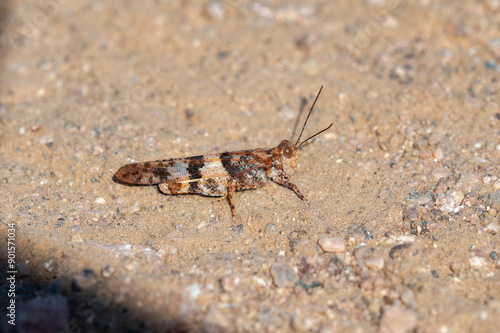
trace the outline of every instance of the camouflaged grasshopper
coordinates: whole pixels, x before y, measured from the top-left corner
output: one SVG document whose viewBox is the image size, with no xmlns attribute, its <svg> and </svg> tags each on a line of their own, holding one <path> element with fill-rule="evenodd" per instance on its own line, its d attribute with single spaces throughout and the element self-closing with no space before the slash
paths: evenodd
<svg viewBox="0 0 500 333">
<path fill-rule="evenodd" d="M 166 194 L 181 194 L 190 193 L 218 197 L 227 197 L 229 202 L 234 220 L 236 213 L 232 192 L 259 188 L 267 184 L 271 180 L 294 191 L 302 200 L 306 200 L 296 185 L 288 181 L 295 171 L 297 160 L 297 152 L 303 144 L 330 128 L 332 124 L 301 142 L 300 139 L 309 118 L 318 99 L 323 87 L 321 87 L 311 107 L 298 138 L 295 144 L 287 140 L 283 140 L 277 147 L 268 149 L 256 149 L 180 158 L 176 158 L 129 164 L 123 166 L 117 171 L 116 176 L 119 180 L 125 183 L 141 185 L 159 185 L 160 191 Z"/>
</svg>

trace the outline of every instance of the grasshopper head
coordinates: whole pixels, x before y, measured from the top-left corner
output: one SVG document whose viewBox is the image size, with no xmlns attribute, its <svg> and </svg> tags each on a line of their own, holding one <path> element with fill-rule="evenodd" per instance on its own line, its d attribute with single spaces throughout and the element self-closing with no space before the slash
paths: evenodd
<svg viewBox="0 0 500 333">
<path fill-rule="evenodd" d="M 281 158 L 281 162 L 285 176 L 289 177 L 293 174 L 297 164 L 296 156 L 297 152 L 297 148 L 294 144 L 287 140 L 283 140 L 278 146 L 279 154 Z"/>
</svg>

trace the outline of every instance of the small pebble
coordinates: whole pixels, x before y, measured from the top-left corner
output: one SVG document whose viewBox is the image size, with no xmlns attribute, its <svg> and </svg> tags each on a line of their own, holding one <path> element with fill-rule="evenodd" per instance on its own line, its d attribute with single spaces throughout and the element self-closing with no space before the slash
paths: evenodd
<svg viewBox="0 0 500 333">
<path fill-rule="evenodd" d="M 370 257 L 372 251 L 371 250 L 369 246 L 363 245 L 358 247 L 354 250 L 354 255 L 358 262 L 363 262 Z"/>
<path fill-rule="evenodd" d="M 405 221 L 409 221 L 409 222 L 418 220 L 420 216 L 419 215 L 417 208 L 415 205 L 411 205 L 406 207 L 403 209 L 403 220 Z"/>
<path fill-rule="evenodd" d="M 393 79 L 403 79 L 407 78 L 407 72 L 403 66 L 398 65 L 391 71 L 390 78 Z"/>
<path fill-rule="evenodd" d="M 481 195 L 478 200 L 486 206 L 489 206 L 498 210 L 500 209 L 500 191 L 495 191 L 497 192 L 493 192 Z"/>
<path fill-rule="evenodd" d="M 104 152 L 104 148 L 100 146 L 93 146 L 91 149 L 91 153 L 93 156 L 97 156 L 102 154 Z"/>
<path fill-rule="evenodd" d="M 482 184 L 482 178 L 480 174 L 475 172 L 463 172 L 465 173 L 461 174 L 459 179 L 456 185 L 456 188 L 464 192 L 469 192 L 474 191 L 474 188 L 479 185 Z"/>
<path fill-rule="evenodd" d="M 381 320 L 379 332 L 382 333 L 400 333 L 411 332 L 415 329 L 417 322 L 417 318 L 414 312 L 405 309 L 399 305 L 395 305 L 385 311 L 383 315 Z"/>
<path fill-rule="evenodd" d="M 477 256 L 472 256 L 474 257 L 469 258 L 469 264 L 474 268 L 479 269 L 485 267 L 486 267 L 487 264 L 485 258 Z"/>
<path fill-rule="evenodd" d="M 72 290 L 77 291 L 82 291 L 87 290 L 93 286 L 97 281 L 97 277 L 95 272 L 91 269 L 84 269 L 80 274 L 73 279 L 72 284 Z"/>
<path fill-rule="evenodd" d="M 417 238 L 417 236 L 413 235 L 396 235 L 398 236 L 394 236 L 394 240 L 399 243 L 409 243 L 414 242 Z"/>
<path fill-rule="evenodd" d="M 483 184 L 485 185 L 489 185 L 493 183 L 497 180 L 497 177 L 489 174 L 484 177 L 483 178 Z"/>
<path fill-rule="evenodd" d="M 423 150 L 424 149 L 428 146 L 428 142 L 427 140 L 422 138 L 423 139 L 416 140 L 413 145 L 414 148 L 419 150 Z"/>
<path fill-rule="evenodd" d="M 199 285 L 200 284 L 194 283 L 193 284 L 186 286 L 185 289 L 188 293 L 192 301 L 198 298 L 201 293 L 201 289 Z"/>
<path fill-rule="evenodd" d="M 429 150 L 425 149 L 423 150 L 421 150 L 419 154 L 419 158 L 423 160 L 430 159 L 432 156 L 431 152 Z"/>
<path fill-rule="evenodd" d="M 255 12 L 258 16 L 271 20 L 275 19 L 275 13 L 269 6 L 259 2 L 251 2 L 249 6 L 251 10 Z"/>
<path fill-rule="evenodd" d="M 42 136 L 39 140 L 39 143 L 44 145 L 48 147 L 48 148 L 52 148 L 54 145 L 54 139 L 49 135 L 44 135 L 46 136 Z"/>
<path fill-rule="evenodd" d="M 368 307 L 368 310 L 373 314 L 380 314 L 381 309 L 382 305 L 382 300 L 380 299 L 372 299 Z"/>
<path fill-rule="evenodd" d="M 223 1 L 211 1 L 207 3 L 206 3 L 203 9 L 203 13 L 209 18 L 218 20 L 222 20 L 225 17 L 226 9 L 225 5 Z"/>
<path fill-rule="evenodd" d="M 184 115 L 187 120 L 191 120 L 195 115 L 196 114 L 194 110 L 189 108 L 186 108 L 184 111 Z"/>
<path fill-rule="evenodd" d="M 491 256 L 489 257 L 493 260 L 497 260 L 498 259 L 498 255 L 497 252 L 493 251 L 492 251 L 489 256 Z"/>
<path fill-rule="evenodd" d="M 484 63 L 484 66 L 489 69 L 493 69 L 497 71 L 500 71 L 500 65 L 499 63 L 492 59 L 488 60 L 487 59 Z"/>
<path fill-rule="evenodd" d="M 431 171 L 431 175 L 432 179 L 434 182 L 438 182 L 441 178 L 445 179 L 449 177 L 451 173 L 450 169 L 447 168 L 442 166 L 440 166 L 433 168 Z"/>
<path fill-rule="evenodd" d="M 241 279 L 239 275 L 235 273 L 231 274 L 230 274 L 223 276 L 220 280 L 221 288 L 226 292 L 234 291 L 239 284 Z"/>
<path fill-rule="evenodd" d="M 417 202 L 419 198 L 419 192 L 418 190 L 414 190 L 409 192 L 409 196 L 406 199 L 406 201 L 411 202 Z M 406 207 L 405 210 L 409 208 L 407 207 Z"/>
<path fill-rule="evenodd" d="M 113 276 L 115 273 L 115 268 L 113 266 L 107 265 L 103 267 L 101 271 L 101 276 L 105 278 L 109 278 Z"/>
<path fill-rule="evenodd" d="M 453 262 L 450 266 L 450 269 L 453 273 L 457 274 L 461 272 L 460 271 L 462 270 L 462 264 L 457 262 Z"/>
<path fill-rule="evenodd" d="M 441 178 L 436 185 L 434 192 L 439 195 L 439 194 L 443 194 L 447 192 L 449 184 L 448 183 L 447 179 L 443 178 Z"/>
<path fill-rule="evenodd" d="M 123 211 L 125 211 L 130 214 L 136 213 L 140 211 L 141 207 L 140 203 L 138 202 L 137 202 L 133 205 L 128 207 Z"/>
<path fill-rule="evenodd" d="M 500 58 L 500 39 L 499 37 L 496 37 L 492 38 L 488 41 L 487 46 L 488 50 L 495 55 L 496 58 Z"/>
<path fill-rule="evenodd" d="M 373 258 L 369 258 L 364 261 L 365 265 L 370 269 L 375 271 L 379 271 L 383 269 L 384 267 L 384 259 L 381 257 L 375 257 Z"/>
<path fill-rule="evenodd" d="M 346 251 L 346 249 L 345 240 L 341 238 L 337 237 L 323 237 L 318 240 L 318 243 L 324 252 L 333 253 L 342 253 Z"/>
<path fill-rule="evenodd" d="M 162 244 L 158 250 L 158 253 L 162 256 L 170 255 L 174 255 L 178 254 L 178 248 L 170 244 Z"/>
<path fill-rule="evenodd" d="M 433 157 L 438 160 L 442 160 L 444 158 L 444 154 L 441 148 L 437 148 L 435 149 L 434 149 L 433 153 Z"/>
<path fill-rule="evenodd" d="M 137 268 L 135 264 L 133 263 L 128 263 L 123 266 L 125 270 L 127 270 L 129 272 L 135 271 L 136 267 Z"/>
<path fill-rule="evenodd" d="M 301 50 L 307 54 L 313 54 L 317 53 L 323 48 L 324 44 L 324 40 L 322 36 L 318 34 L 312 33 L 307 33 L 297 39 L 296 44 L 297 48 Z"/>
<path fill-rule="evenodd" d="M 425 204 L 434 202 L 436 198 L 436 194 L 434 192 L 428 191 L 423 191 L 419 196 L 417 202 L 417 204 L 421 205 L 425 205 Z"/>
<path fill-rule="evenodd" d="M 445 196 L 438 196 L 436 199 L 435 208 L 445 213 L 456 212 L 459 205 L 461 201 L 462 200 L 458 201 L 455 196 L 447 195 L 443 195 Z"/>
<path fill-rule="evenodd" d="M 409 288 L 402 294 L 400 298 L 402 302 L 406 305 L 411 308 L 415 308 L 417 305 L 417 301 L 416 303 L 415 296 L 413 290 Z"/>
<path fill-rule="evenodd" d="M 36 124 L 32 126 L 30 130 L 31 130 L 32 133 L 36 133 L 40 131 L 42 128 L 42 126 L 38 124 Z"/>
<path fill-rule="evenodd" d="M 95 203 L 101 204 L 105 204 L 106 202 L 106 201 L 103 197 L 99 197 L 95 199 Z"/>
<path fill-rule="evenodd" d="M 485 230 L 486 232 L 494 234 L 499 234 L 500 232 L 500 226 L 498 222 L 492 222 L 487 225 L 486 224 Z"/>
<path fill-rule="evenodd" d="M 265 228 L 264 231 L 264 233 L 269 234 L 276 234 L 278 233 L 278 229 L 276 225 L 273 223 L 268 223 Z"/>
<path fill-rule="evenodd" d="M 271 275 L 273 279 L 274 284 L 279 288 L 290 287 L 294 286 L 297 281 L 298 281 L 298 277 L 292 267 L 287 264 L 283 263 L 273 263 L 270 270 Z"/>
<path fill-rule="evenodd" d="M 460 205 L 464 199 L 465 197 L 464 193 L 460 191 L 452 191 L 449 195 L 453 198 L 458 205 Z M 471 193 L 475 193 L 473 192 L 468 192 Z"/>
<path fill-rule="evenodd" d="M 463 200 L 463 204 L 468 207 L 472 207 L 477 205 L 478 200 L 478 196 L 477 193 L 473 192 L 470 192 L 466 194 L 464 199 Z"/>
<path fill-rule="evenodd" d="M 434 192 L 428 191 L 422 191 L 422 193 L 418 193 L 418 191 L 414 190 L 416 191 L 410 191 L 410 195 L 406 198 L 406 201 L 415 203 L 422 206 L 428 203 L 434 202 L 435 199 L 436 201 L 436 195 Z M 418 210 L 417 213 L 418 215 Z"/>
<path fill-rule="evenodd" d="M 310 20 L 316 16 L 316 12 L 314 7 L 305 5 L 301 6 L 297 6 L 292 4 L 288 4 L 283 6 L 284 7 L 278 8 L 275 12 L 275 17 L 276 21 L 281 22 L 292 22 Z"/>
<path fill-rule="evenodd" d="M 19 262 L 16 264 L 17 274 L 20 277 L 30 276 L 30 271 L 29 266 L 25 263 L 27 262 Z"/>
<path fill-rule="evenodd" d="M 46 271 L 47 270 L 48 272 L 52 272 L 54 269 L 56 265 L 56 262 L 54 258 L 51 258 L 43 262 L 43 264 L 42 264 Z"/>
</svg>

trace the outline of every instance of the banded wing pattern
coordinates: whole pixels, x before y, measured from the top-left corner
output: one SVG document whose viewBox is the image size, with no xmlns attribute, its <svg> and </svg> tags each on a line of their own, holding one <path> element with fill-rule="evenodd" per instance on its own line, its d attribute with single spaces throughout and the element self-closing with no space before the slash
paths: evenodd
<svg viewBox="0 0 500 333">
<path fill-rule="evenodd" d="M 168 182 L 184 182 L 192 180 L 200 179 L 204 176 L 220 177 L 224 177 L 224 171 L 222 166 L 219 161 L 220 154 L 214 154 L 212 155 L 203 155 L 185 158 L 177 158 L 138 163 L 128 164 L 120 168 L 116 174 L 117 178 L 126 183 L 141 185 L 153 185 Z M 207 173 L 204 175 L 200 174 L 202 169 Z"/>
<path fill-rule="evenodd" d="M 197 193 L 208 196 L 226 196 L 229 192 L 262 186 L 267 182 L 265 159 L 270 161 L 271 151 L 264 149 L 252 150 L 195 156 L 186 158 L 178 158 L 138 163 L 128 164 L 120 168 L 116 174 L 117 178 L 125 183 L 143 185 L 160 184 L 160 190 L 165 194 Z"/>
</svg>

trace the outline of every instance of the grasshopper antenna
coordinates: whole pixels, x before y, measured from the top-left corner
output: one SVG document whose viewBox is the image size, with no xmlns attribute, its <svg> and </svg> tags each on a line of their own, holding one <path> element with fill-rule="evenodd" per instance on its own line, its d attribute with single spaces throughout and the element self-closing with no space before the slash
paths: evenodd
<svg viewBox="0 0 500 333">
<path fill-rule="evenodd" d="M 323 86 L 322 85 L 311 107 L 304 124 L 302 128 L 298 138 L 295 145 L 297 145 L 299 142 L 304 130 L 306 125 L 315 105 L 315 104 L 319 97 L 323 88 Z"/>
<path fill-rule="evenodd" d="M 296 147 L 298 143 L 299 143 L 304 130 L 310 116 L 319 97 L 322 91 L 323 87 L 322 85 L 311 107 L 303 126 L 298 138 L 295 144 Z M 300 143 L 300 145 L 296 148 L 298 149 L 306 142 L 320 134 L 329 129 L 333 124 L 333 123 L 326 128 L 318 132 Z"/>
<path fill-rule="evenodd" d="M 301 142 L 299 146 L 296 148 L 298 149 L 306 142 L 322 133 L 326 131 L 332 127 L 333 123 L 331 123 L 328 127 L 318 132 L 305 140 Z"/>
<path fill-rule="evenodd" d="M 307 98 L 303 97 L 301 97 L 301 101 L 299 109 L 299 113 L 296 119 L 293 129 L 291 138 L 293 138 L 290 141 L 295 137 L 299 123 L 300 120 L 308 103 Z"/>
</svg>

